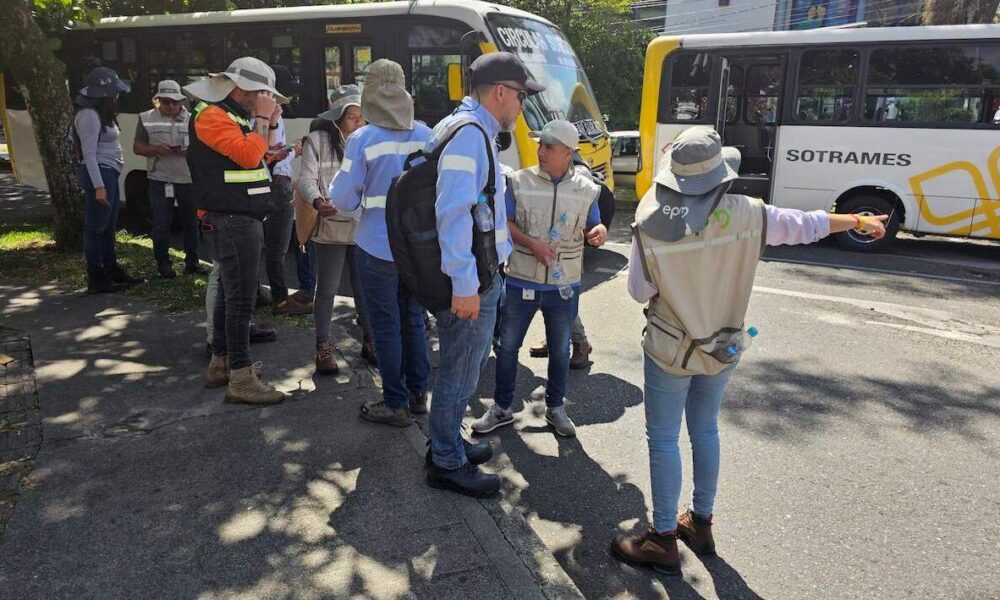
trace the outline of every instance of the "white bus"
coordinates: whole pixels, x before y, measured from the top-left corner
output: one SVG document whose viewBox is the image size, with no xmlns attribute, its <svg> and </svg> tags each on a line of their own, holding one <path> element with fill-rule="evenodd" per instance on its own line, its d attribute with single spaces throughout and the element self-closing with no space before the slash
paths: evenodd
<svg viewBox="0 0 1000 600">
<path fill-rule="evenodd" d="M 145 159 L 130 152 L 138 113 L 149 109 L 157 81 L 171 77 L 184 85 L 224 68 L 235 58 L 250 55 L 289 68 L 301 91 L 285 112 L 289 140 L 304 136 L 313 117 L 326 109 L 330 89 L 341 84 L 364 84 L 365 69 L 374 59 L 388 58 L 402 64 L 415 104 L 416 117 L 431 126 L 453 110 L 463 93 L 462 68 L 480 54 L 504 49 L 519 54 L 534 77 L 548 86 L 546 91 L 527 100 L 524 115 L 513 129 L 513 142 L 500 158 L 515 169 L 537 163 L 536 144 L 527 134 L 556 117 L 576 122 L 581 138 L 581 155 L 611 183 L 611 150 L 606 127 L 586 76 L 572 48 L 557 27 L 535 15 L 499 5 L 467 0 L 421 0 L 415 1 L 106 18 L 95 27 L 71 31 L 64 49 L 71 92 L 76 93 L 87 70 L 98 65 L 110 66 L 134 85 L 131 93 L 120 96 L 122 137 L 126 160 L 122 180 L 126 222 L 141 224 L 148 219 L 145 178 Z M 17 177 L 25 183 L 45 189 L 45 181 L 30 119 L 11 81 L 0 96 L 0 110 Z"/>
<path fill-rule="evenodd" d="M 647 49 L 640 125 L 642 166 L 635 185 L 640 196 L 647 190 L 668 146 L 680 131 L 697 123 L 717 127 L 727 144 L 741 149 L 743 158 L 736 190 L 762 197 L 777 206 L 834 211 L 890 214 L 889 235 L 879 242 L 851 231 L 837 236 L 843 247 L 866 251 L 888 244 L 900 228 L 914 233 L 1000 239 L 1000 25 L 850 29 L 659 37 Z"/>
</svg>

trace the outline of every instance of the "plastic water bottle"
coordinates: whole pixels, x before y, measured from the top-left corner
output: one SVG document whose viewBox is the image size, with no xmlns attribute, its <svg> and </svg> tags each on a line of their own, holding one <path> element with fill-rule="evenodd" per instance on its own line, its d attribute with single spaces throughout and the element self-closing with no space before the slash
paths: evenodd
<svg viewBox="0 0 1000 600">
<path fill-rule="evenodd" d="M 495 226 L 493 211 L 490 207 L 484 194 L 478 195 L 477 203 L 473 210 L 473 216 L 476 228 L 482 232 L 487 232 L 493 230 Z"/>
<path fill-rule="evenodd" d="M 758 335 L 759 331 L 756 327 L 751 326 L 736 339 L 725 347 L 725 352 L 727 356 L 734 358 L 745 351 L 752 343 L 754 338 Z"/>
<path fill-rule="evenodd" d="M 572 285 L 564 283 L 565 275 L 560 262 L 558 260 L 554 260 L 550 265 L 551 274 L 556 283 L 558 292 L 563 299 L 568 299 L 572 298 L 574 294 L 574 290 Z"/>
</svg>

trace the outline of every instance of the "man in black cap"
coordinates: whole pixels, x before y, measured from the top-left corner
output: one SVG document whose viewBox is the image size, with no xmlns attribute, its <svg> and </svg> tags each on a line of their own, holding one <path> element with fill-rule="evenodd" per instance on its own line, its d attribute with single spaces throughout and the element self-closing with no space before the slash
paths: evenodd
<svg viewBox="0 0 1000 600">
<path fill-rule="evenodd" d="M 436 211 L 443 272 L 452 279 L 452 307 L 436 314 L 441 354 L 430 413 L 431 448 L 428 453 L 428 483 L 432 486 L 474 496 L 489 496 L 500 490 L 500 479 L 484 473 L 477 466 L 493 457 L 489 443 L 469 444 L 462 439 L 461 430 L 463 415 L 477 387 L 481 371 L 488 357 L 502 285 L 497 277 L 492 281 L 480 281 L 476 257 L 472 251 L 473 227 L 486 231 L 493 226 L 498 263 L 505 262 L 512 249 L 504 204 L 505 186 L 495 140 L 500 131 L 509 129 L 523 109 L 526 98 L 546 88 L 531 79 L 523 63 L 512 53 L 498 52 L 479 57 L 470 67 L 471 95 L 464 98 L 453 114 L 442 120 L 435 129 L 426 150 L 430 152 L 450 137 L 439 158 Z M 489 194 L 494 198 L 492 219 L 479 213 L 474 224 L 473 209 L 480 213 L 491 209 L 477 206 Z M 493 181 L 489 181 L 491 163 L 493 167 Z"/>
</svg>

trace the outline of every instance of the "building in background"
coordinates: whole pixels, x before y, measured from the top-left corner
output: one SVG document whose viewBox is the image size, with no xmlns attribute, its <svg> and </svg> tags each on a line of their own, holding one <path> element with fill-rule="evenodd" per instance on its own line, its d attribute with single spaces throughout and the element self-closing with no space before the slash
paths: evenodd
<svg viewBox="0 0 1000 600">
<path fill-rule="evenodd" d="M 633 20 L 644 25 L 658 34 L 728 33 L 779 30 L 801 30 L 866 22 L 871 26 L 919 25 L 924 0 L 666 0 L 637 0 L 631 4 Z"/>
</svg>

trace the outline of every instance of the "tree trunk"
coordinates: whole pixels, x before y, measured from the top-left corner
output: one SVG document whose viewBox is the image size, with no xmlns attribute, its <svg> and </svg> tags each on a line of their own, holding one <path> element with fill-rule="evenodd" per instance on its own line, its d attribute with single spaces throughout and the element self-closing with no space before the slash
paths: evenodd
<svg viewBox="0 0 1000 600">
<path fill-rule="evenodd" d="M 927 0 L 923 14 L 923 25 L 971 24 L 993 23 L 1000 0 Z"/>
<path fill-rule="evenodd" d="M 67 88 L 64 67 L 51 52 L 44 34 L 32 18 L 30 8 L 25 0 L 0 0 L 0 14 L 5 15 L 0 21 L 0 54 L 7 69 L 13 76 L 26 102 L 33 125 L 54 210 L 54 235 L 57 247 L 60 251 L 76 251 L 82 247 L 83 211 L 82 194 L 76 182 L 69 156 L 71 137 L 67 135 L 73 119 L 73 109 Z"/>
</svg>

